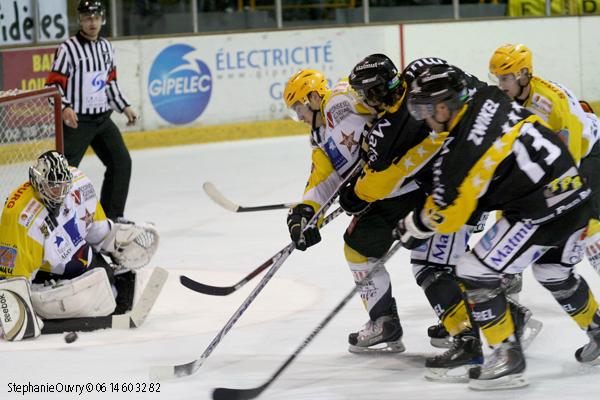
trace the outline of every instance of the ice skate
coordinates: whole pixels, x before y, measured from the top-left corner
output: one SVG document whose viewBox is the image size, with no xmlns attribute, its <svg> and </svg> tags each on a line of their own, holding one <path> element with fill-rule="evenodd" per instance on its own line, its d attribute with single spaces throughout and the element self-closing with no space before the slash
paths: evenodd
<svg viewBox="0 0 600 400">
<path fill-rule="evenodd" d="M 575 354 L 575 357 L 579 362 L 591 365 L 600 365 L 600 327 L 587 331 L 588 338 L 590 338 L 590 342 L 577 350 Z"/>
<path fill-rule="evenodd" d="M 515 342 L 502 342 L 490 355 L 486 357 L 483 365 L 470 369 L 469 374 L 469 388 L 476 390 L 492 390 L 509 389 L 523 387 L 529 385 L 524 376 L 524 372 L 526 367 L 525 359 L 519 343 Z"/>
<path fill-rule="evenodd" d="M 428 335 L 430 338 L 430 343 L 433 347 L 440 348 L 450 348 L 453 346 L 453 342 L 452 338 L 441 322 L 438 323 L 438 324 L 430 326 L 428 329 Z"/>
<path fill-rule="evenodd" d="M 467 331 L 458 335 L 453 340 L 452 348 L 441 354 L 427 359 L 425 365 L 427 369 L 425 373 L 425 378 L 432 381 L 457 382 L 467 382 L 469 378 L 468 372 L 470 368 L 479 365 L 483 363 L 483 356 L 481 346 L 481 341 L 473 331 Z"/>
<path fill-rule="evenodd" d="M 536 337 L 539 333 L 543 326 L 542 322 L 533 318 L 532 317 L 532 312 L 526 307 L 516 302 L 509 298 L 507 298 L 513 320 L 515 327 L 515 333 L 519 339 L 523 351 L 525 351 Z"/>
<path fill-rule="evenodd" d="M 370 320 L 357 332 L 350 334 L 348 339 L 349 343 L 349 351 L 352 353 L 399 353 L 406 350 L 401 340 L 403 333 L 399 318 L 396 310 L 395 301 L 391 308 L 391 313 L 380 317 L 374 321 Z"/>
</svg>

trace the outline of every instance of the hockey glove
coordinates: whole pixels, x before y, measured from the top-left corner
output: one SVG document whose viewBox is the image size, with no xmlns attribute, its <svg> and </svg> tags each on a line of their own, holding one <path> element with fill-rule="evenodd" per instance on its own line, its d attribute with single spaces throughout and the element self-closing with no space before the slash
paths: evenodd
<svg viewBox="0 0 600 400">
<path fill-rule="evenodd" d="M 366 213 L 370 207 L 370 203 L 359 198 L 354 191 L 354 187 L 355 181 L 353 180 L 340 189 L 339 203 L 343 210 L 349 215 L 360 216 Z"/>
<path fill-rule="evenodd" d="M 321 241 L 321 236 L 317 227 L 315 226 L 305 230 L 308 223 L 315 213 L 313 206 L 301 203 L 289 209 L 287 223 L 291 239 L 294 242 L 296 249 L 303 251 Z"/>
<path fill-rule="evenodd" d="M 400 240 L 403 246 L 408 249 L 415 249 L 427 241 L 427 240 L 435 233 L 424 225 L 419 216 L 419 212 L 411 211 L 405 218 L 400 220 L 393 232 L 393 236 L 398 240 Z"/>
</svg>

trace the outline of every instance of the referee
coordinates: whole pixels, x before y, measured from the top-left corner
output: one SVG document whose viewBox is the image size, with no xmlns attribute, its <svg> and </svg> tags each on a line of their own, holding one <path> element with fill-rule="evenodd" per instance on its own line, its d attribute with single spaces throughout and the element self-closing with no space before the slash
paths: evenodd
<svg viewBox="0 0 600 400">
<path fill-rule="evenodd" d="M 64 138 L 64 153 L 70 165 L 78 166 L 90 145 L 106 168 L 101 191 L 101 204 L 108 218 L 124 221 L 123 215 L 128 193 L 131 171 L 131 158 L 118 128 L 110 118 L 113 109 L 123 113 L 127 118 L 129 127 L 135 124 L 137 116 L 121 92 L 117 83 L 117 78 L 113 47 L 109 41 L 99 36 L 100 30 L 105 23 L 105 8 L 100 0 L 82 0 L 77 7 L 80 29 L 78 33 L 61 44 L 57 49 L 54 62 L 47 81 L 47 86 L 56 86 L 59 90 L 62 98 Z"/>
</svg>

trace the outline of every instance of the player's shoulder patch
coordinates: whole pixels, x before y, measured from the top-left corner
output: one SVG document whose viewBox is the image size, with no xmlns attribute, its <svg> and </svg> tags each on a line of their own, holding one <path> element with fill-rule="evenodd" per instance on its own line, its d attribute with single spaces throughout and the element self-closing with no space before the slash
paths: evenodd
<svg viewBox="0 0 600 400">
<path fill-rule="evenodd" d="M 539 93 L 533 93 L 531 99 L 531 107 L 544 114 L 544 115 L 548 115 L 552 112 L 553 105 L 552 101 Z"/>
<path fill-rule="evenodd" d="M 324 109 L 325 118 L 327 123 L 327 128 L 333 129 L 344 119 L 349 115 L 354 112 L 354 106 L 352 101 L 348 94 L 340 94 L 339 95 L 331 96 Z"/>
<path fill-rule="evenodd" d="M 44 207 L 42 203 L 35 198 L 31 198 L 25 207 L 21 212 L 18 219 L 18 223 L 25 228 L 29 228 L 38 215 L 43 211 Z"/>
</svg>

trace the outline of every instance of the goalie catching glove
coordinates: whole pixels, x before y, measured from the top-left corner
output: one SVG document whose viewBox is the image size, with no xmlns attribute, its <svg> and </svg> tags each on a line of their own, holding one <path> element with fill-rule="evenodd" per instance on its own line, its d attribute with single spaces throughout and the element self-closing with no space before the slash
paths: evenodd
<svg viewBox="0 0 600 400">
<path fill-rule="evenodd" d="M 307 224 L 315 214 L 314 208 L 307 204 L 301 203 L 289 209 L 287 220 L 288 229 L 290 233 L 291 240 L 294 242 L 296 249 L 303 251 L 321 241 L 320 233 L 318 227 L 314 226 L 306 229 Z"/>
<path fill-rule="evenodd" d="M 110 221 L 110 231 L 100 245 L 99 250 L 103 253 L 107 254 L 120 266 L 129 269 L 138 269 L 148 264 L 157 250 L 159 239 L 159 234 L 155 227 L 151 224 L 114 223 Z"/>
<path fill-rule="evenodd" d="M 408 249 L 415 249 L 428 240 L 435 233 L 425 226 L 421 220 L 418 212 L 411 211 L 407 216 L 399 221 L 396 227 L 393 231 L 393 237 L 401 241 L 402 245 Z"/>
</svg>

